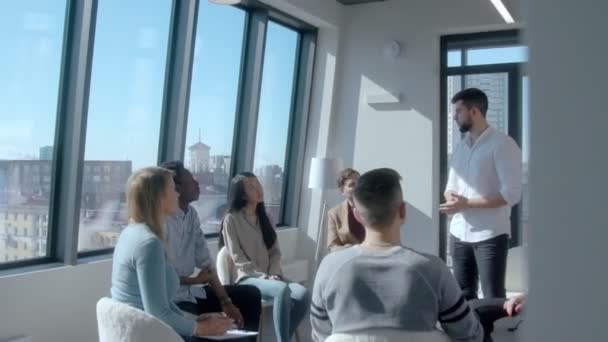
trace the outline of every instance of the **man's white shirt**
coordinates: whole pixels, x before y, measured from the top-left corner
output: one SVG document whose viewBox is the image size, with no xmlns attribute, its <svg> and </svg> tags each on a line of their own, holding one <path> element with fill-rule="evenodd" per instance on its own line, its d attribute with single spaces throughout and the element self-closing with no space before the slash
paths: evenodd
<svg viewBox="0 0 608 342">
<path fill-rule="evenodd" d="M 503 234 L 510 234 L 511 228 L 510 219 L 511 207 L 517 204 L 521 199 L 522 185 L 522 159 L 521 150 L 513 139 L 489 126 L 473 143 L 469 132 L 456 147 L 451 159 L 446 192 L 450 191 L 470 199 L 482 197 L 490 197 L 500 194 L 508 204 L 499 208 L 481 209 L 466 209 L 453 215 L 450 225 L 450 233 L 459 239 L 466 242 L 475 242 L 484 241 Z"/>
</svg>

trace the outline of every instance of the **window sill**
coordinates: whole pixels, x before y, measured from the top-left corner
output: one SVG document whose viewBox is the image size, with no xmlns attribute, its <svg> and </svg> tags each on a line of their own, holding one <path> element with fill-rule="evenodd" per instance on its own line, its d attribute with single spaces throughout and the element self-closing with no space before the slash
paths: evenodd
<svg viewBox="0 0 608 342">
<path fill-rule="evenodd" d="M 80 254 L 76 265 L 69 265 L 55 261 L 49 258 L 45 259 L 26 261 L 24 266 L 15 265 L 15 267 L 0 270 L 0 279 L 28 274 L 53 270 L 99 262 L 104 262 L 112 260 L 113 248 L 101 250 L 86 252 Z M 284 226 L 276 229 L 282 251 L 283 263 L 286 268 L 293 269 L 293 272 L 289 272 L 289 275 L 293 275 L 293 280 L 298 282 L 300 277 L 308 273 L 302 270 L 307 269 L 307 264 L 302 264 L 303 260 L 298 260 L 296 254 L 299 228 Z M 219 240 L 218 236 L 213 238 L 207 238 L 208 244 L 212 254 L 216 255 L 219 249 L 218 246 Z"/>
</svg>

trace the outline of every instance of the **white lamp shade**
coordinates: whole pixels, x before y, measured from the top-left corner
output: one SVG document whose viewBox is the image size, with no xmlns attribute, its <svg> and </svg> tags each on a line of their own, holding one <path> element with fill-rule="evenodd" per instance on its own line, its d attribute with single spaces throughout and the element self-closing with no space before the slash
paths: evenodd
<svg viewBox="0 0 608 342">
<path fill-rule="evenodd" d="M 337 175 L 343 168 L 341 159 L 335 158 L 312 158 L 311 165 L 309 183 L 308 187 L 311 189 L 328 189 L 337 187 L 336 183 Z"/>
</svg>

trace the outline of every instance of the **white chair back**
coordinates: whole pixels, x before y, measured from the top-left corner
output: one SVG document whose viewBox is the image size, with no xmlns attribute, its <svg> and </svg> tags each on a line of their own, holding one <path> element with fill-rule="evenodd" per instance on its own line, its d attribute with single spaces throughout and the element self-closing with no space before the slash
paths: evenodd
<svg viewBox="0 0 608 342">
<path fill-rule="evenodd" d="M 505 285 L 507 292 L 511 294 L 520 293 L 526 293 L 528 288 L 527 283 L 527 247 L 525 246 L 512 247 L 508 252 Z"/>
<path fill-rule="evenodd" d="M 99 339 L 100 342 L 147 342 L 151 341 L 168 342 L 183 342 L 183 340 L 170 326 L 143 311 L 126 304 L 116 301 L 110 298 L 104 297 L 97 302 L 96 308 Z"/>
<path fill-rule="evenodd" d="M 216 262 L 216 268 L 219 280 L 224 285 L 230 285 L 235 283 L 236 279 L 236 271 L 234 263 L 227 248 L 224 245 L 219 251 L 217 255 Z"/>
<path fill-rule="evenodd" d="M 438 330 L 418 332 L 419 331 L 408 331 L 392 329 L 371 329 L 369 330 L 347 333 L 334 334 L 325 340 L 325 342 L 450 342 L 449 337 L 444 333 Z"/>
</svg>

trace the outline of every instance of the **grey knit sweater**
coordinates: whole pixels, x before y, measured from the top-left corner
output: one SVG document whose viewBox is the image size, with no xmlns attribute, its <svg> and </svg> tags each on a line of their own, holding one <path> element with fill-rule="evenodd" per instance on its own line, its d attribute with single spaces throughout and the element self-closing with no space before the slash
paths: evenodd
<svg viewBox="0 0 608 342">
<path fill-rule="evenodd" d="M 374 251 L 358 245 L 347 249 L 329 254 L 322 262 L 316 275 L 311 306 L 311 319 L 314 341 L 323 341 L 333 333 L 342 333 L 375 328 L 388 328 L 415 331 L 426 331 L 434 329 L 439 321 L 444 331 L 455 341 L 481 342 L 483 338 L 483 330 L 476 316 L 465 300 L 454 277 L 441 259 L 399 246 Z"/>
</svg>

